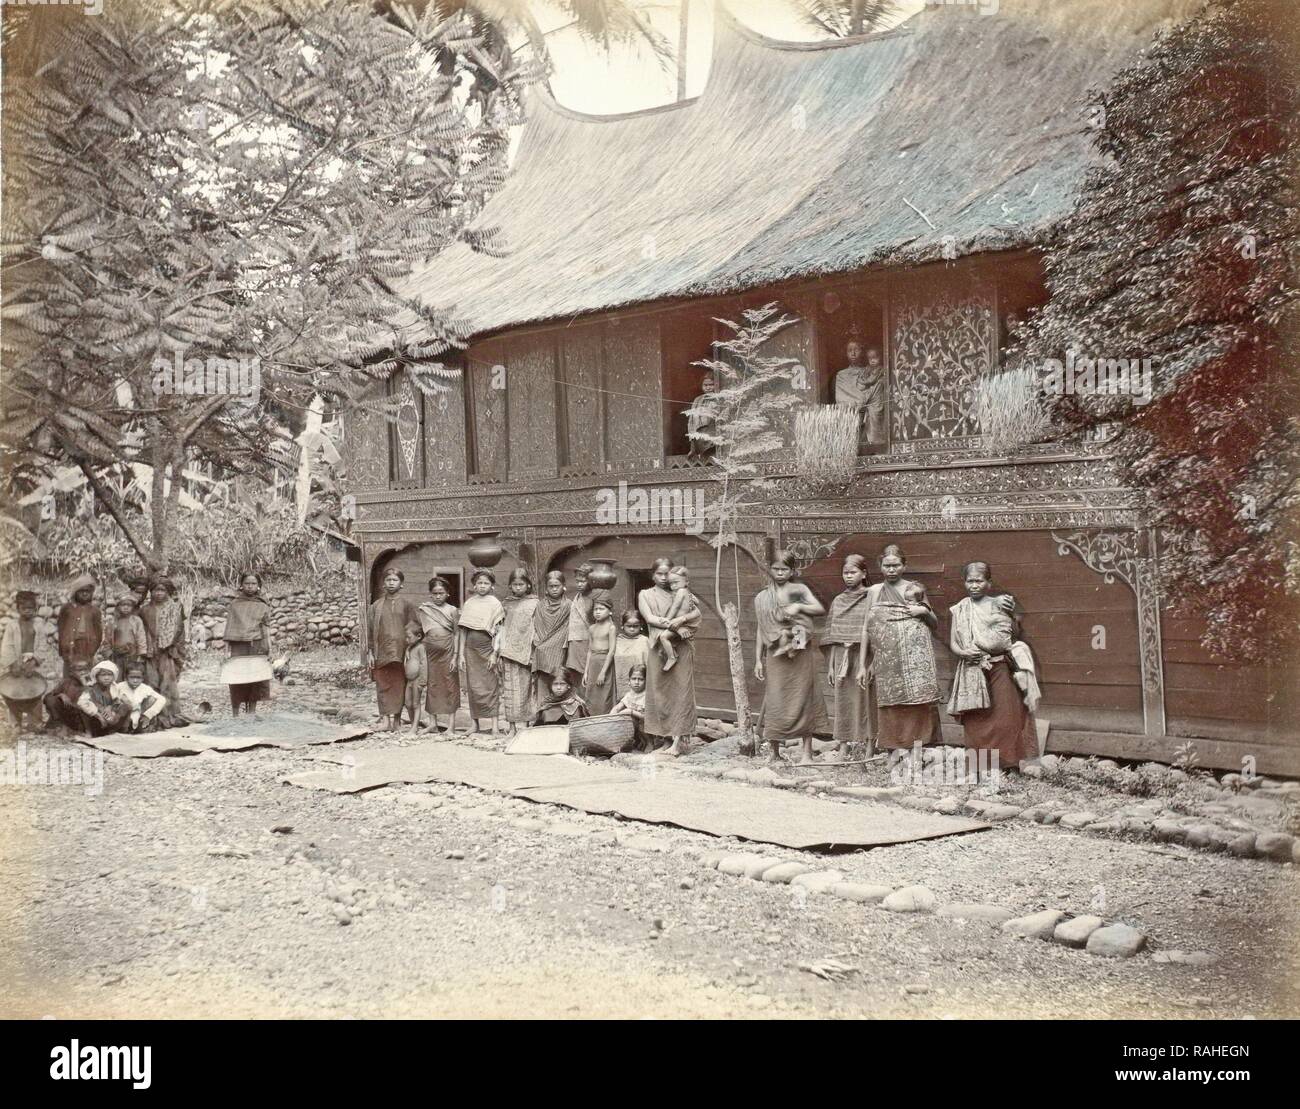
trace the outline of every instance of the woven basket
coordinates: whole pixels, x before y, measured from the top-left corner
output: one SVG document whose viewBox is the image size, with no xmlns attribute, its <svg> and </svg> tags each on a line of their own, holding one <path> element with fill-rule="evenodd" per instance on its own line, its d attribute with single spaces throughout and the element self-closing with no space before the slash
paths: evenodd
<svg viewBox="0 0 1300 1109">
<path fill-rule="evenodd" d="M 632 746 L 635 735 L 635 726 L 632 716 L 624 714 L 608 714 L 573 720 L 569 726 L 569 742 L 571 754 L 611 755 L 625 751 Z"/>
</svg>

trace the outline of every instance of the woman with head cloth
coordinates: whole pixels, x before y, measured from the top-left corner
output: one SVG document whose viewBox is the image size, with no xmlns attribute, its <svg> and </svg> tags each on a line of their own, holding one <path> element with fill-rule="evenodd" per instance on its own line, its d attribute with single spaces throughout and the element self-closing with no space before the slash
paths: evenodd
<svg viewBox="0 0 1300 1109">
<path fill-rule="evenodd" d="M 96 581 L 90 574 L 82 573 L 70 586 L 70 600 L 59 609 L 56 620 L 58 649 L 63 662 L 65 677 L 77 677 L 89 669 L 103 642 L 104 634 L 102 614 L 99 607 L 93 603 Z"/>
<path fill-rule="evenodd" d="M 904 577 L 905 557 L 897 545 L 886 546 L 879 563 L 883 581 L 869 587 L 856 679 L 864 689 L 869 685 L 877 713 L 876 747 L 904 750 L 942 740 L 938 711 L 939 689 L 932 634 L 938 623 L 921 584 Z"/>
<path fill-rule="evenodd" d="M 1009 594 L 994 595 L 990 566 L 984 562 L 970 562 L 963 571 L 967 596 L 951 609 L 950 647 L 958 660 L 947 711 L 963 724 L 965 744 L 970 749 L 997 751 L 999 769 L 1017 768 L 1022 761 L 1038 757 L 1037 730 L 1033 714 L 1040 698 L 1033 657 L 1027 645 L 1020 640 L 1015 599 Z"/>
<path fill-rule="evenodd" d="M 150 600 L 139 612 L 145 627 L 149 647 L 145 679 L 167 702 L 170 709 L 174 711 L 179 709 L 179 676 L 184 666 L 186 641 L 184 614 L 181 603 L 176 599 L 176 586 L 171 578 L 159 575 L 150 585 Z"/>
<path fill-rule="evenodd" d="M 756 596 L 754 604 L 757 624 L 755 678 L 767 683 L 758 725 L 762 740 L 769 743 L 772 762 L 779 759 L 782 742 L 801 740 L 800 763 L 812 763 L 812 740 L 815 734 L 825 735 L 832 732 L 816 677 L 816 656 L 813 650 L 801 647 L 791 650 L 788 645 L 799 642 L 790 632 L 802 632 L 812 617 L 823 615 L 825 608 L 806 585 L 792 581 L 796 571 L 794 559 L 788 552 L 777 551 L 769 566 L 770 585 Z"/>
<path fill-rule="evenodd" d="M 656 742 L 661 738 L 671 738 L 668 753 L 675 756 L 683 753 L 683 745 L 695 731 L 697 723 L 697 709 L 694 678 L 696 639 L 681 640 L 676 646 L 677 660 L 671 669 L 665 670 L 656 665 L 649 666 L 647 677 L 645 721 L 644 728 L 649 742 Z M 674 568 L 671 558 L 660 557 L 654 560 L 652 572 L 654 585 L 641 591 L 637 600 L 639 611 L 649 630 L 649 645 L 653 646 L 658 637 L 669 627 L 674 598 L 668 582 Z"/>
<path fill-rule="evenodd" d="M 868 691 L 857 682 L 863 626 L 867 609 L 867 562 L 865 556 L 854 553 L 845 558 L 841 575 L 846 588 L 832 600 L 824 632 L 819 640 L 826 657 L 828 682 L 833 690 L 833 737 L 837 742 L 836 758 L 847 761 L 851 749 L 860 749 L 866 758 L 871 756 L 873 729 Z"/>
<path fill-rule="evenodd" d="M 551 570 L 546 574 L 544 592 L 534 612 L 534 641 L 532 661 L 534 703 L 539 705 L 550 697 L 552 681 L 556 676 L 565 676 L 565 661 L 571 615 L 571 601 L 565 594 L 566 581 L 562 570 Z"/>
</svg>

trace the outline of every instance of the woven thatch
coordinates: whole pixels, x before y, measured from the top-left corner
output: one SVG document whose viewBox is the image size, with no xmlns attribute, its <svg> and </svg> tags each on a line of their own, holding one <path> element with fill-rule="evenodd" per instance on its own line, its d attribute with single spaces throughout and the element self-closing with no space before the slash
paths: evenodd
<svg viewBox="0 0 1300 1109">
<path fill-rule="evenodd" d="M 1085 89 L 1106 79 L 1148 41 L 1162 20 L 1184 16 L 1198 0 L 1001 0 L 995 15 L 962 4 L 929 8 L 891 32 L 811 46 L 764 40 L 724 15 L 717 20 L 713 66 L 703 95 L 682 105 L 617 117 L 588 117 L 559 107 L 542 91 L 533 96 L 514 171 L 482 219 L 501 228 L 511 253 L 503 260 L 455 247 L 414 278 L 410 286 L 426 303 L 456 307 L 477 333 L 668 297 L 704 295 L 753 287 L 800 276 L 849 271 L 882 261 L 915 261 L 1030 244 L 1068 210 L 1091 158 L 1082 103 Z"/>
</svg>

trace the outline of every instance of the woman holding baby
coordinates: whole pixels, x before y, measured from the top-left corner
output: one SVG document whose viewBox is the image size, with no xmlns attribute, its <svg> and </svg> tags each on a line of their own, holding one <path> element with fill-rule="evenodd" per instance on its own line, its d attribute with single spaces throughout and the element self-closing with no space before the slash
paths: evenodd
<svg viewBox="0 0 1300 1109">
<path fill-rule="evenodd" d="M 1040 697 L 1033 659 L 1027 645 L 1020 641 L 1015 599 L 1009 594 L 993 595 L 991 569 L 986 562 L 970 562 L 963 570 L 967 597 L 951 608 L 952 619 L 950 645 L 958 660 L 947 711 L 963 724 L 966 748 L 998 751 L 998 765 L 1003 769 L 1015 768 L 1023 760 L 1039 757 L 1038 740 L 1033 713 Z"/>
<path fill-rule="evenodd" d="M 655 558 L 652 570 L 653 586 L 641 591 L 637 599 L 639 611 L 649 631 L 645 718 L 644 729 L 648 736 L 671 738 L 668 753 L 675 756 L 684 753 L 683 746 L 695 732 L 697 721 L 695 685 L 695 640 L 690 626 L 698 626 L 698 604 L 688 589 L 688 575 L 684 567 L 674 565 L 670 558 Z M 679 587 L 675 593 L 671 585 L 675 579 Z"/>
<path fill-rule="evenodd" d="M 940 743 L 942 736 L 938 711 L 940 696 L 932 634 L 938 623 L 922 585 L 903 576 L 907 565 L 901 548 L 891 544 L 883 551 L 879 564 L 883 581 L 869 586 L 856 677 L 861 688 L 869 686 L 878 711 L 877 748 L 909 749 L 915 744 Z"/>
</svg>

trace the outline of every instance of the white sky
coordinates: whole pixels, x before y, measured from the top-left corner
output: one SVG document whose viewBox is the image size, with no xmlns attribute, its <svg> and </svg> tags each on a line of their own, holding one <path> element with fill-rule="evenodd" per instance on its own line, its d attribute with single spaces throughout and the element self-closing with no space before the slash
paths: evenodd
<svg viewBox="0 0 1300 1109">
<path fill-rule="evenodd" d="M 556 67 L 550 84 L 557 101 L 574 109 L 601 115 L 626 112 L 671 102 L 676 99 L 676 71 L 664 71 L 648 49 L 620 49 L 609 55 L 583 41 L 573 30 L 560 30 L 546 38 Z M 793 0 L 730 0 L 727 7 L 739 21 L 770 38 L 805 41 L 818 37 L 799 20 Z M 689 0 L 686 96 L 697 96 L 706 84 L 712 51 L 714 0 Z M 651 4 L 650 19 L 675 48 L 678 39 L 681 0 L 664 0 Z M 898 0 L 901 18 L 907 18 L 924 8 L 924 0 Z M 561 27 L 567 20 L 548 13 L 539 3 L 537 14 L 544 28 Z"/>
</svg>

